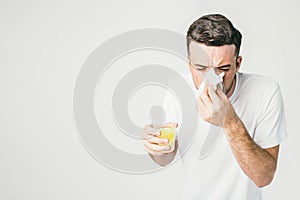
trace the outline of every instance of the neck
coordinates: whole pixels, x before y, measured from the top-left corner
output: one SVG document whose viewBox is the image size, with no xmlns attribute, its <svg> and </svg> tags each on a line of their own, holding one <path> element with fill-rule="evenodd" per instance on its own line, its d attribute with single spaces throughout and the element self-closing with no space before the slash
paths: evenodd
<svg viewBox="0 0 300 200">
<path fill-rule="evenodd" d="M 235 88 L 236 82 L 236 74 L 235 76 L 230 87 L 229 88 L 226 92 L 226 96 L 229 98 L 233 93 Z"/>
</svg>

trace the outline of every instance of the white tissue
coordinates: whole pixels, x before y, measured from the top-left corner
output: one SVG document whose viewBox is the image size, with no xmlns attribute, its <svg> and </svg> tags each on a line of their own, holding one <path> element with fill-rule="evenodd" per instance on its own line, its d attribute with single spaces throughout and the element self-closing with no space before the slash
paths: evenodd
<svg viewBox="0 0 300 200">
<path fill-rule="evenodd" d="M 205 75 L 204 79 L 198 88 L 198 94 L 199 96 L 204 89 L 206 85 L 206 82 L 208 82 L 212 85 L 215 90 L 217 89 L 217 85 L 223 82 L 223 76 L 226 74 L 223 72 L 218 75 L 215 72 L 213 68 L 211 68 Z"/>
</svg>

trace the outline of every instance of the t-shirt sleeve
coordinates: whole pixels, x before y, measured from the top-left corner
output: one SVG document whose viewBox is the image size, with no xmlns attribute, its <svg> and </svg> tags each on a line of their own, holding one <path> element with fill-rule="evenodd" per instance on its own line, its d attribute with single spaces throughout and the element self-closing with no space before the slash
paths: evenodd
<svg viewBox="0 0 300 200">
<path fill-rule="evenodd" d="M 287 132 L 284 107 L 283 100 L 280 88 L 278 84 L 277 84 L 267 93 L 271 94 L 263 100 L 266 100 L 265 106 L 264 106 L 262 114 L 258 121 L 254 134 L 254 140 L 260 147 L 265 148 L 269 148 L 277 145 L 281 143 L 287 136 Z"/>
</svg>

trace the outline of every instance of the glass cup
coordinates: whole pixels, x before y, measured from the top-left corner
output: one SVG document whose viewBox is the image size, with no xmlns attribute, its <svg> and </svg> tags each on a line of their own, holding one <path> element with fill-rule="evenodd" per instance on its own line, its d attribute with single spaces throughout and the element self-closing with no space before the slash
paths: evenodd
<svg viewBox="0 0 300 200">
<path fill-rule="evenodd" d="M 171 147 L 170 152 L 172 152 L 175 148 L 175 144 L 176 130 L 175 128 L 165 127 L 160 129 L 160 133 L 161 133 L 159 137 L 161 138 L 165 138 L 168 139 L 168 143 L 166 144 L 159 144 L 160 146 L 165 145 L 169 145 Z"/>
</svg>

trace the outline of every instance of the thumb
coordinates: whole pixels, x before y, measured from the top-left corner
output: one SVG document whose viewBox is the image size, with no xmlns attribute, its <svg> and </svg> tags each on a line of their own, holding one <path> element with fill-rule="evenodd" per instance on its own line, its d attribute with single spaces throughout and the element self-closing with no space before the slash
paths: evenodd
<svg viewBox="0 0 300 200">
<path fill-rule="evenodd" d="M 223 86 L 222 87 L 219 83 L 217 86 L 217 88 L 216 92 L 221 99 L 228 99 L 225 93 L 222 88 Z"/>
<path fill-rule="evenodd" d="M 170 122 L 166 124 L 162 127 L 171 128 L 177 128 L 178 127 L 178 123 L 174 122 Z"/>
</svg>

